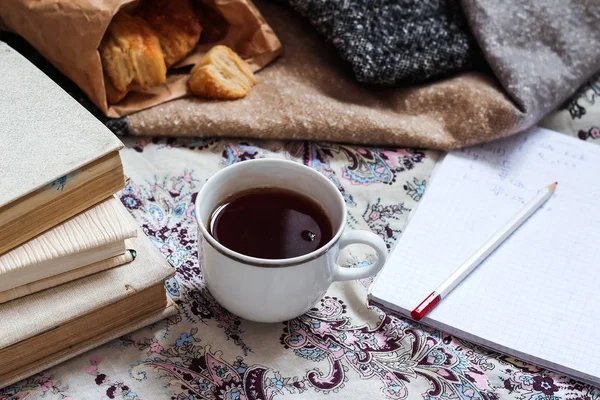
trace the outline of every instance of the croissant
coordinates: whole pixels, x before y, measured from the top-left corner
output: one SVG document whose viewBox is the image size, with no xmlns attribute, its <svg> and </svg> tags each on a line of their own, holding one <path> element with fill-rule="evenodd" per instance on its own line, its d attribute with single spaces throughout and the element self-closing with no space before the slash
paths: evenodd
<svg viewBox="0 0 600 400">
<path fill-rule="evenodd" d="M 112 100 L 123 97 L 129 91 L 133 85 L 145 89 L 162 84 L 166 81 L 166 67 L 159 40 L 150 27 L 142 18 L 122 11 L 116 14 L 108 28 L 99 49 L 105 75 L 110 79 L 111 88 L 107 83 L 107 89 Z"/>
<path fill-rule="evenodd" d="M 248 64 L 242 59 L 231 49 L 222 45 L 214 47 L 203 57 L 199 63 L 192 68 L 189 83 L 190 90 L 195 94 L 210 98 L 221 99 L 236 99 L 245 97 L 256 83 L 256 79 Z"/>
<path fill-rule="evenodd" d="M 109 104 L 115 104 L 119 102 L 127 95 L 127 91 L 118 91 L 114 86 L 110 78 L 105 73 L 104 75 L 105 91 L 106 89 L 107 100 Z"/>
<path fill-rule="evenodd" d="M 158 37 L 164 56 L 165 63 L 168 68 L 184 58 L 195 47 L 199 40 L 202 28 L 191 4 L 189 0 L 150 0 L 142 3 L 138 13 L 153 29 Z"/>
</svg>

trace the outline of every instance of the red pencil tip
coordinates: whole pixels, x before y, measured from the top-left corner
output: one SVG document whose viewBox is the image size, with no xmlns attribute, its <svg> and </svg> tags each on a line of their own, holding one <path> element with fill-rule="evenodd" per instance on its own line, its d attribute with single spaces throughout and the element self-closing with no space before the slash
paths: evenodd
<svg viewBox="0 0 600 400">
<path fill-rule="evenodd" d="M 416 321 L 420 321 L 426 314 L 438 304 L 441 299 L 440 295 L 434 291 L 424 300 L 410 313 L 411 317 Z"/>
<path fill-rule="evenodd" d="M 422 318 L 424 316 L 415 310 L 413 310 L 410 314 L 412 319 L 416 321 L 420 321 Z"/>
</svg>

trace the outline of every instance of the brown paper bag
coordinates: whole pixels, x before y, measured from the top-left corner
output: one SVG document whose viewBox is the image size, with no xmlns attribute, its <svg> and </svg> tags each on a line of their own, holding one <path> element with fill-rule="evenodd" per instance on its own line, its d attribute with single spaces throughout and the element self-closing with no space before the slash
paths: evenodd
<svg viewBox="0 0 600 400">
<path fill-rule="evenodd" d="M 64 74 L 76 83 L 108 117 L 118 117 L 191 94 L 187 86 L 189 73 L 173 71 L 173 66 L 165 84 L 146 91 L 131 91 L 124 100 L 115 105 L 107 105 L 102 67 L 98 47 L 114 15 L 121 9 L 131 11 L 139 4 L 139 0 L 1 0 L 0 5 L 0 25 L 20 35 Z M 200 21 L 203 29 L 199 43 L 191 54 L 174 67 L 182 67 L 192 65 L 198 61 L 205 52 L 215 45 L 222 44 L 230 47 L 249 63 L 253 70 L 257 71 L 275 59 L 281 52 L 281 42 L 250 0 L 193 0 L 199 11 Z"/>
</svg>

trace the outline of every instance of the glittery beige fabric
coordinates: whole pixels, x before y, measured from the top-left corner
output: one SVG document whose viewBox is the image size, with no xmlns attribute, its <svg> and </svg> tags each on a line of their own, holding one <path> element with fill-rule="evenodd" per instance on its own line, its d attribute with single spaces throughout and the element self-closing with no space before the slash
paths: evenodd
<svg viewBox="0 0 600 400">
<path fill-rule="evenodd" d="M 332 48 L 325 44 L 312 28 L 286 7 L 264 1 L 255 1 L 257 5 L 284 45 L 284 53 L 279 60 L 257 74 L 259 83 L 247 98 L 231 102 L 208 101 L 193 97 L 169 102 L 127 117 L 130 131 L 133 135 L 206 136 L 228 136 L 279 139 L 305 139 L 380 145 L 397 145 L 445 149 L 476 143 L 512 133 L 520 129 L 523 115 L 512 103 L 493 79 L 480 73 L 465 73 L 453 78 L 422 86 L 387 90 L 368 88 L 359 84 L 341 62 Z"/>
</svg>

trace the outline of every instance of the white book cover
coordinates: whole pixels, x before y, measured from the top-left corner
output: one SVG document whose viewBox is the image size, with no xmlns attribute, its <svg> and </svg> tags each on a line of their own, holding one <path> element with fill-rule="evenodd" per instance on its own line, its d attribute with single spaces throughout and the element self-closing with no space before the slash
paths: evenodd
<svg viewBox="0 0 600 400">
<path fill-rule="evenodd" d="M 122 254 L 125 250 L 125 239 L 136 237 L 137 231 L 117 197 L 111 197 L 106 200 L 44 233 L 0 256 L 0 293 L 33 282 L 60 274 Z"/>
<path fill-rule="evenodd" d="M 600 169 L 600 147 L 551 131 L 537 128 L 513 137 L 448 153 L 437 167 L 423 198 L 385 266 L 370 289 L 369 300 L 406 316 L 491 237 L 539 191 L 556 181 L 558 185 L 552 197 L 434 308 L 421 322 L 475 343 L 596 385 L 600 384 L 600 318 L 598 314 L 598 299 L 600 295 L 600 254 L 594 242 L 600 221 L 600 209 L 594 204 L 600 196 L 597 173 Z"/>
<path fill-rule="evenodd" d="M 123 145 L 113 133 L 82 106 L 34 65 L 5 43 L 0 42 L 0 186 L 0 208 L 38 189 L 50 184 L 60 178 L 106 155 L 121 149 Z"/>
</svg>

